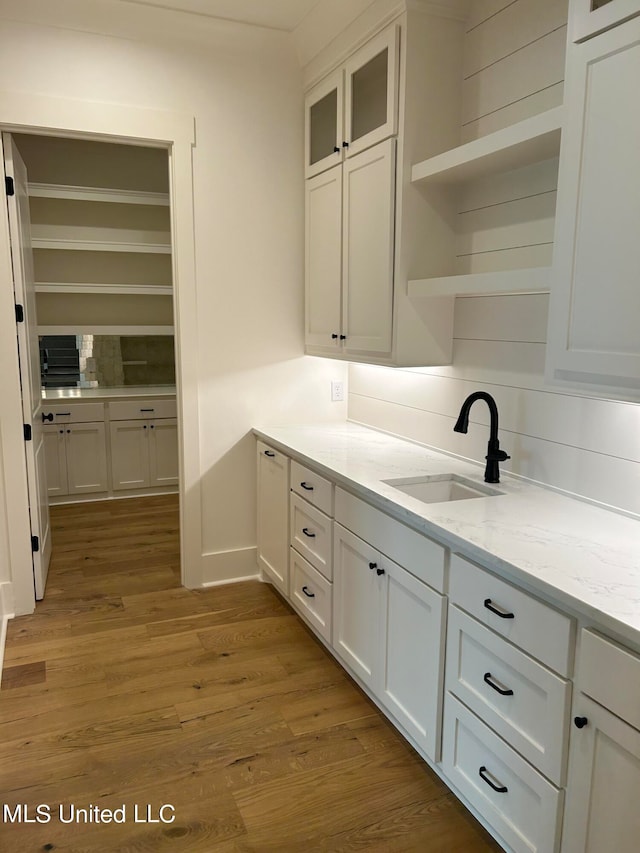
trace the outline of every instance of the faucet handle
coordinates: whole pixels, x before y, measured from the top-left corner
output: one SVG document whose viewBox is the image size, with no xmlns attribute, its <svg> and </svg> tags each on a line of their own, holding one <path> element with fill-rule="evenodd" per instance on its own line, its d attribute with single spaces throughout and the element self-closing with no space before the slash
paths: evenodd
<svg viewBox="0 0 640 853">
<path fill-rule="evenodd" d="M 497 450 L 488 450 L 487 456 L 485 457 L 487 460 L 500 462 L 505 461 L 511 458 L 505 451 L 499 449 Z"/>
</svg>

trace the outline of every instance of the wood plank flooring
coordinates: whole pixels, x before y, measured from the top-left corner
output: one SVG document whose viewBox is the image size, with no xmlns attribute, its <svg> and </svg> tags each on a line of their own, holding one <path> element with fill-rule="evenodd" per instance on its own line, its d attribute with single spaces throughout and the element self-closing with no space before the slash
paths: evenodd
<svg viewBox="0 0 640 853">
<path fill-rule="evenodd" d="M 374 853 L 481 853 L 501 850 L 374 707 L 269 585 L 251 582 L 192 592 L 180 587 L 177 498 L 171 496 L 52 507 L 53 555 L 46 595 L 34 614 L 10 622 L 0 697 L 0 806 L 26 804 L 28 818 L 35 821 L 37 805 L 50 806 L 49 823 L 12 822 L 0 813 L 0 850 L 6 853 L 52 850 L 79 853 L 163 853 L 297 853 L 363 851 Z M 94 817 L 99 809 L 124 809 L 125 822 L 69 822 L 72 806 Z M 163 803 L 176 809 L 173 823 L 144 822 L 149 816 L 157 821 Z"/>
</svg>

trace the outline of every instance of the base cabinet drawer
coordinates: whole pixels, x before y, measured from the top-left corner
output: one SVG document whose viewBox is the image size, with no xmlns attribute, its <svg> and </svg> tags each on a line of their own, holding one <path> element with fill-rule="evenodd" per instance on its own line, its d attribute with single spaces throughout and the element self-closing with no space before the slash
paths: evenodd
<svg viewBox="0 0 640 853">
<path fill-rule="evenodd" d="M 332 560 L 333 556 L 332 519 L 293 493 L 290 495 L 290 525 L 291 545 L 328 580 L 332 581 Z"/>
<path fill-rule="evenodd" d="M 331 644 L 332 588 L 331 583 L 325 578 L 291 547 L 290 552 L 290 598 L 293 605 L 300 614 L 327 642 Z"/>
<path fill-rule="evenodd" d="M 483 817 L 515 853 L 556 853 L 559 847 L 562 792 L 550 783 L 453 696 L 447 693 L 445 703 L 443 741 L 443 770 L 454 786 Z"/>
<path fill-rule="evenodd" d="M 571 694 L 570 683 L 555 674 L 454 606 L 450 606 L 447 632 L 446 687 L 538 769 L 556 784 L 562 785 L 565 777 L 567 735 Z"/>
<path fill-rule="evenodd" d="M 290 482 L 291 490 L 299 495 L 329 516 L 333 516 L 333 484 L 315 472 L 292 460 L 291 465 L 291 478 Z"/>
</svg>

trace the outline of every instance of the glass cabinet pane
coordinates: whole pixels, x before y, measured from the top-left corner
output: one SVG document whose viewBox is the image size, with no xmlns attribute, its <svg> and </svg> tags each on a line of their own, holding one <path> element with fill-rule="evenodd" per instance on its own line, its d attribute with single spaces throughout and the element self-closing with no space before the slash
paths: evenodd
<svg viewBox="0 0 640 853">
<path fill-rule="evenodd" d="M 388 49 L 385 49 L 360 68 L 353 73 L 351 80 L 351 141 L 356 140 L 386 123 L 387 119 Z"/>
<path fill-rule="evenodd" d="M 333 153 L 337 142 L 338 96 L 338 91 L 334 89 L 310 107 L 309 116 L 309 139 L 310 145 L 309 156 L 310 164 L 317 163 Z"/>
</svg>

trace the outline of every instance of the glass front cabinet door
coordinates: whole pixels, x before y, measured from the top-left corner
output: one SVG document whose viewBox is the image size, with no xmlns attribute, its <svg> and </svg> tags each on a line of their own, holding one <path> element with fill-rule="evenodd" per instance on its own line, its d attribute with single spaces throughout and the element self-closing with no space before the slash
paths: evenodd
<svg viewBox="0 0 640 853">
<path fill-rule="evenodd" d="M 640 0 L 571 0 L 571 37 L 574 42 L 582 41 L 640 14 Z"/>
<path fill-rule="evenodd" d="M 305 177 L 310 178 L 342 162 L 344 158 L 354 155 L 397 133 L 399 27 L 393 25 L 366 43 L 341 67 L 325 78 L 310 91 L 305 100 Z"/>
</svg>

